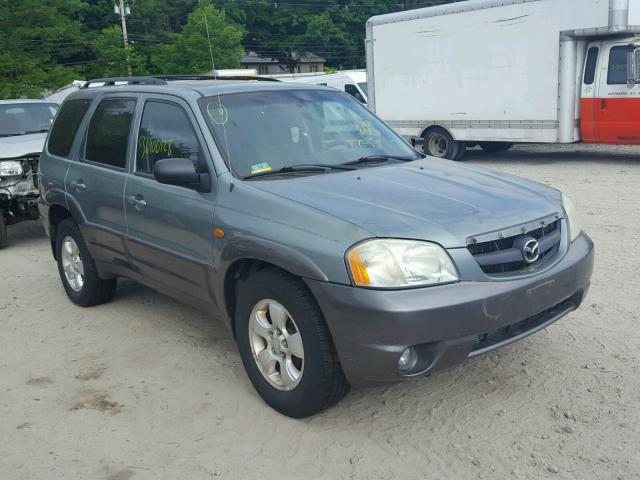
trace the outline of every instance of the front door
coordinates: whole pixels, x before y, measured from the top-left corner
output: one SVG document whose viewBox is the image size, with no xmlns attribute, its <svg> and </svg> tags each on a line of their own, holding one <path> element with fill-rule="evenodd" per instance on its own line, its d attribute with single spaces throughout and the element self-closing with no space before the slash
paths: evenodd
<svg viewBox="0 0 640 480">
<path fill-rule="evenodd" d="M 136 99 L 107 97 L 102 98 L 93 113 L 79 156 L 79 161 L 70 162 L 65 184 L 66 190 L 80 208 L 85 221 L 80 226 L 85 241 L 95 261 L 125 267 L 127 263 L 124 242 L 126 223 L 123 198 L 127 173 L 127 161 L 131 126 L 136 106 Z"/>
<path fill-rule="evenodd" d="M 145 283 L 166 293 L 187 300 L 211 302 L 207 277 L 213 263 L 213 219 L 215 203 L 215 180 L 213 192 L 201 193 L 189 188 L 159 184 L 153 176 L 153 167 L 158 160 L 170 158 L 187 158 L 192 160 L 202 172 L 208 171 L 215 177 L 210 160 L 203 147 L 203 139 L 188 105 L 172 97 L 146 97 L 136 138 L 135 159 L 133 171 L 127 182 L 124 196 L 127 219 L 127 246 L 132 264 L 143 276 Z"/>
<path fill-rule="evenodd" d="M 599 143 L 636 145 L 640 144 L 640 84 L 629 88 L 627 84 L 627 71 L 628 55 L 630 47 L 628 43 L 619 43 L 617 44 L 607 44 L 604 48 L 604 55 L 601 60 L 606 62 L 606 69 L 600 69 L 600 76 L 598 84 L 597 119 L 597 126 Z"/>
</svg>

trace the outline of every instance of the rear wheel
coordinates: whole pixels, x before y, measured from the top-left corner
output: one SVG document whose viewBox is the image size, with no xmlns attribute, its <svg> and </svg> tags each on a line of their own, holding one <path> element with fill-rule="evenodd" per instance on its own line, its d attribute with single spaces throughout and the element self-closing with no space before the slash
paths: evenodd
<svg viewBox="0 0 640 480">
<path fill-rule="evenodd" d="M 463 154 L 466 147 L 462 142 L 455 141 L 449 132 L 439 126 L 431 129 L 424 135 L 423 152 L 427 155 L 439 158 L 443 158 L 453 160 L 457 160 Z"/>
<path fill-rule="evenodd" d="M 253 385 L 265 402 L 280 413 L 295 418 L 304 418 L 315 414 L 335 404 L 348 392 L 349 387 L 339 362 L 327 325 L 313 296 L 299 279 L 277 269 L 264 269 L 239 283 L 235 325 L 239 349 L 244 366 Z"/>
<path fill-rule="evenodd" d="M 75 222 L 69 218 L 60 223 L 56 230 L 56 255 L 60 277 L 68 297 L 76 304 L 83 307 L 90 307 L 105 303 L 111 300 L 114 296 L 117 283 L 117 279 L 100 279 L 94 261 L 90 254 L 79 229 Z"/>
<path fill-rule="evenodd" d="M 480 142 L 479 144 L 483 151 L 490 153 L 500 153 L 508 150 L 513 147 L 514 144 L 509 142 Z"/>
<path fill-rule="evenodd" d="M 7 245 L 8 241 L 7 228 L 4 214 L 0 209 L 0 249 L 4 249 Z"/>
</svg>

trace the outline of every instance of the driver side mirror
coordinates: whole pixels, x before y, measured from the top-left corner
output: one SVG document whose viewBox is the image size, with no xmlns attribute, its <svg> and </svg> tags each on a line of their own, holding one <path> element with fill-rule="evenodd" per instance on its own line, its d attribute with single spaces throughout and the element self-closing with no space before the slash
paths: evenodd
<svg viewBox="0 0 640 480">
<path fill-rule="evenodd" d="M 157 161 L 154 167 L 153 174 L 155 178 L 159 183 L 190 188 L 199 192 L 210 192 L 212 187 L 212 182 L 210 174 L 206 173 L 198 173 L 193 161 L 189 159 L 179 158 L 171 158 Z"/>
<path fill-rule="evenodd" d="M 636 84 L 640 84 L 640 48 L 634 45 L 632 45 L 630 50 L 628 54 L 627 71 L 627 85 L 629 89 L 634 88 Z"/>
</svg>

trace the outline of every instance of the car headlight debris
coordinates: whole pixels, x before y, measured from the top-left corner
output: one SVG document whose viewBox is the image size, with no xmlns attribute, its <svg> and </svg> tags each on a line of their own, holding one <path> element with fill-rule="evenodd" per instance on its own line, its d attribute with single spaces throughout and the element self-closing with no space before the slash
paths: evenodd
<svg viewBox="0 0 640 480">
<path fill-rule="evenodd" d="M 0 161 L 0 177 L 4 177 L 19 176 L 23 174 L 23 168 L 21 163 L 17 161 L 11 160 L 9 161 Z"/>
</svg>

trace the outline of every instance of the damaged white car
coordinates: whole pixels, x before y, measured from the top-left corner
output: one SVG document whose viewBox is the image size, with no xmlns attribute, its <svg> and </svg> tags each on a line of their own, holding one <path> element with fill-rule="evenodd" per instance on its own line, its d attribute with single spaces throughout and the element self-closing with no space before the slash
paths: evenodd
<svg viewBox="0 0 640 480">
<path fill-rule="evenodd" d="M 39 195 L 38 186 L 38 170 L 39 158 L 49 129 L 59 106 L 55 103 L 39 100 L 0 100 L 0 249 L 7 245 L 7 226 L 25 220 L 38 220 L 37 204 Z"/>
</svg>

